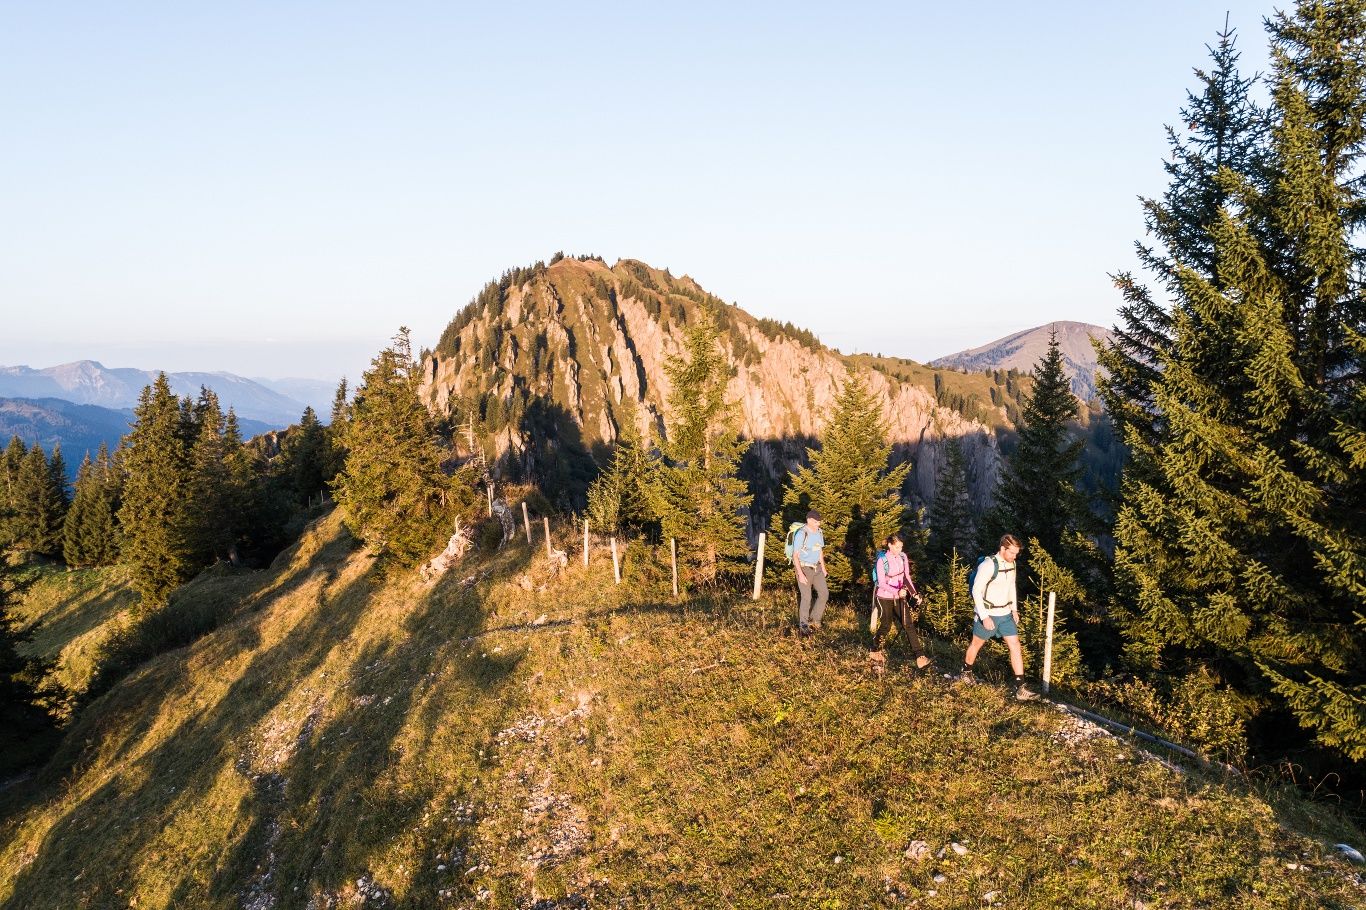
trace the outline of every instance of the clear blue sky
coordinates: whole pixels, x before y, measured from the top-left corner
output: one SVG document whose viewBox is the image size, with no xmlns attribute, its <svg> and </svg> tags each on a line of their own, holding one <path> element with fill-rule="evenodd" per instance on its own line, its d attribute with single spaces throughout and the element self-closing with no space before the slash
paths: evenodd
<svg viewBox="0 0 1366 910">
<path fill-rule="evenodd" d="M 807 325 L 834 346 L 927 359 L 1057 318 L 1112 324 L 1117 301 L 1106 272 L 1130 266 L 1142 223 L 1135 196 L 1161 192 L 1164 136 L 1228 10 L 1239 31 L 1245 69 L 1265 69 L 1264 4 L 1166 0 L 1146 3 L 780 4 L 690 2 L 666 11 L 654 4 L 260 3 L 6 3 L 0 7 L 0 363 L 42 366 L 82 358 L 141 368 L 224 369 L 249 375 L 351 377 L 402 323 L 425 345 L 489 277 L 565 249 L 666 266 L 756 314 Z"/>
</svg>

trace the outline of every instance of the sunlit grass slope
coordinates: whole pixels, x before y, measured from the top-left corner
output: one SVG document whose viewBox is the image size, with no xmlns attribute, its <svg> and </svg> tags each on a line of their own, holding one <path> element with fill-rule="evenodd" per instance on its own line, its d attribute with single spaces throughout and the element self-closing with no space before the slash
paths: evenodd
<svg viewBox="0 0 1366 910">
<path fill-rule="evenodd" d="M 941 677 L 908 674 L 903 660 L 882 678 L 867 673 L 861 634 L 848 610 L 835 608 L 822 640 L 806 648 L 785 634 L 787 602 L 698 597 L 680 604 L 612 584 L 609 559 L 552 580 L 540 552 L 521 544 L 461 566 L 431 589 L 409 576 L 385 581 L 331 516 L 319 523 L 268 572 L 198 582 L 206 598 L 218 584 L 247 588 L 235 619 L 187 647 L 159 656 L 118 683 L 78 718 L 64 753 L 40 777 L 0 793 L 0 907 L 18 908 L 630 907 L 984 907 L 1362 907 L 1366 892 L 1322 838 L 1356 836 L 1311 804 L 1267 800 L 1240 782 L 1172 769 L 1122 742 L 1076 725 L 1050 706 L 1018 705 L 993 685 L 953 689 Z M 917 840 L 928 848 L 923 859 L 906 856 Z"/>
</svg>

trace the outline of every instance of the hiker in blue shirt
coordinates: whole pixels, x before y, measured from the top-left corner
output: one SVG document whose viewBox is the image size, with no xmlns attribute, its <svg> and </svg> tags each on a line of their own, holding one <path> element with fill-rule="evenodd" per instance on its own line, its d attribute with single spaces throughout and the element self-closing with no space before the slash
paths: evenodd
<svg viewBox="0 0 1366 910">
<path fill-rule="evenodd" d="M 795 530 L 793 538 L 793 563 L 797 578 L 800 598 L 799 617 L 799 636 L 808 636 L 821 628 L 821 621 L 828 597 L 827 573 L 823 555 L 824 538 L 821 529 L 821 515 L 815 509 L 807 513 L 805 525 Z M 813 608 L 811 601 L 813 588 L 818 596 Z"/>
</svg>

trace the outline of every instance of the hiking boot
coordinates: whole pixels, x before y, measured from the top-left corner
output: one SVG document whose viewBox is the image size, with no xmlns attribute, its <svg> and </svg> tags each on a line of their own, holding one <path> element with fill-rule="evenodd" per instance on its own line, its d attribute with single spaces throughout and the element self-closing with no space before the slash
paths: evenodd
<svg viewBox="0 0 1366 910">
<path fill-rule="evenodd" d="M 1031 701 L 1039 698 L 1039 695 L 1023 683 L 1018 686 L 1015 694 L 1015 698 L 1020 701 Z"/>
<path fill-rule="evenodd" d="M 812 632 L 821 630 L 822 626 L 821 622 L 812 622 L 809 627 Z"/>
<path fill-rule="evenodd" d="M 977 681 L 971 667 L 960 672 L 955 681 L 958 683 L 967 684 L 975 684 Z"/>
<path fill-rule="evenodd" d="M 799 638 L 808 638 L 812 633 L 811 627 L 806 624 L 800 624 L 797 634 Z"/>
</svg>

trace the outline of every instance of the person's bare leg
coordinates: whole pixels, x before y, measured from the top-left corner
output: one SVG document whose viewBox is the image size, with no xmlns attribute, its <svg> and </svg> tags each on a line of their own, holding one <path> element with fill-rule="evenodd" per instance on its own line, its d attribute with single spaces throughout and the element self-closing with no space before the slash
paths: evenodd
<svg viewBox="0 0 1366 910">
<path fill-rule="evenodd" d="M 1016 677 L 1023 677 L 1023 665 L 1022 652 L 1018 636 L 1005 636 L 1005 640 L 1009 649 L 1010 659 L 1013 672 Z"/>
<path fill-rule="evenodd" d="M 986 643 L 986 639 L 979 638 L 974 635 L 965 655 L 964 662 L 969 668 L 973 665 L 980 650 Z"/>
</svg>

